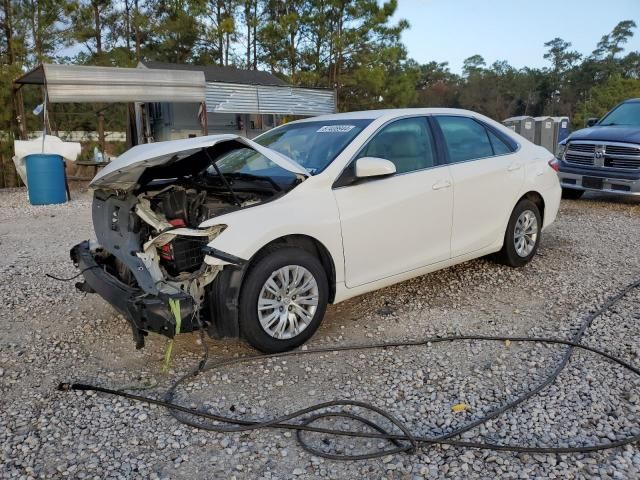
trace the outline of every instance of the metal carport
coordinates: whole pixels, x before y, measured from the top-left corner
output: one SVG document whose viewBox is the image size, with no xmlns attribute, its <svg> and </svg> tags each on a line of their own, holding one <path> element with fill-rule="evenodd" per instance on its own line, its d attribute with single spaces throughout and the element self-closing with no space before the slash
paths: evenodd
<svg viewBox="0 0 640 480">
<path fill-rule="evenodd" d="M 68 65 L 42 64 L 14 81 L 17 85 L 28 84 L 44 85 L 47 89 L 48 101 L 54 103 L 76 102 L 80 103 L 91 102 L 115 103 L 142 102 L 204 102 L 206 93 L 206 84 L 204 74 L 198 71 L 180 70 L 169 70 Z"/>
<path fill-rule="evenodd" d="M 206 95 L 206 84 L 204 74 L 198 71 L 109 67 L 49 64 L 42 64 L 13 81 L 19 90 L 23 85 L 43 85 L 45 102 L 56 103 L 123 103 L 136 104 L 140 106 L 135 113 L 135 132 L 131 131 L 131 144 L 139 143 L 141 139 L 140 134 L 143 130 L 143 117 L 140 104 L 151 102 L 166 102 L 179 103 L 196 102 L 204 104 Z M 103 117 L 100 109 L 98 114 L 98 133 L 102 149 L 104 149 Z M 21 104 L 19 123 L 21 132 L 26 136 L 24 121 L 24 108 Z"/>
</svg>

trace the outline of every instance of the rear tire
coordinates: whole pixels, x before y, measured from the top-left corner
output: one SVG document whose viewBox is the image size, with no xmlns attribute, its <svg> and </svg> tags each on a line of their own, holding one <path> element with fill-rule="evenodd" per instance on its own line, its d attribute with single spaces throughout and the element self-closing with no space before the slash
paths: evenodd
<svg viewBox="0 0 640 480">
<path fill-rule="evenodd" d="M 536 204 L 527 199 L 522 199 L 516 206 L 513 211 L 509 220 L 505 234 L 503 246 L 496 256 L 497 260 L 501 263 L 515 268 L 524 266 L 531 260 L 536 253 L 540 242 L 542 221 L 539 209 Z"/>
<path fill-rule="evenodd" d="M 573 199 L 577 200 L 577 199 L 581 198 L 584 193 L 584 190 L 581 190 L 569 188 L 562 188 L 562 198 L 567 199 Z"/>
<path fill-rule="evenodd" d="M 326 272 L 318 258 L 305 250 L 296 247 L 278 246 L 267 251 L 250 269 L 242 287 L 239 317 L 241 334 L 255 348 L 266 353 L 277 353 L 292 349 L 302 344 L 312 336 L 320 325 L 327 306 L 329 289 Z"/>
</svg>

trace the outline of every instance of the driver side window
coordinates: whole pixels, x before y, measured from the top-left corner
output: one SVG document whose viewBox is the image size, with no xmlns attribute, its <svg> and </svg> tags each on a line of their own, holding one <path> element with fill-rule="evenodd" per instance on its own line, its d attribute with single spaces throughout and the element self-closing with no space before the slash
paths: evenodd
<svg viewBox="0 0 640 480">
<path fill-rule="evenodd" d="M 405 173 L 435 166 L 435 157 L 433 145 L 433 138 L 425 117 L 413 117 L 398 120 L 384 127 L 374 136 L 356 158 L 369 157 L 376 157 L 388 160 L 395 164 L 397 174 Z"/>
</svg>

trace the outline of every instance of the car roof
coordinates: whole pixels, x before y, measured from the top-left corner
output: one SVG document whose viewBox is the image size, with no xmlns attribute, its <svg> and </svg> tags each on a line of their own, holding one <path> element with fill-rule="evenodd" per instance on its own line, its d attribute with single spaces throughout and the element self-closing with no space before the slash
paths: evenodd
<svg viewBox="0 0 640 480">
<path fill-rule="evenodd" d="M 640 103 L 640 98 L 631 98 L 633 99 L 628 99 L 622 102 L 623 103 Z"/>
<path fill-rule="evenodd" d="M 449 108 L 404 108 L 400 109 L 385 109 L 349 112 L 324 115 L 297 120 L 295 123 L 301 122 L 320 121 L 347 120 L 367 119 L 372 120 L 383 117 L 392 118 L 405 115 L 418 114 L 454 114 L 477 115 L 479 114 L 468 110 Z"/>
</svg>

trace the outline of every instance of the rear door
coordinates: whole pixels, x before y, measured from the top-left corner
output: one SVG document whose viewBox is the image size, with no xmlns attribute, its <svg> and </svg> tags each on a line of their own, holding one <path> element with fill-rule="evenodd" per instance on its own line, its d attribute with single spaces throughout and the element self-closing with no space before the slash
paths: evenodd
<svg viewBox="0 0 640 480">
<path fill-rule="evenodd" d="M 409 117 L 393 121 L 381 128 L 361 150 L 334 187 L 334 194 L 340 213 L 347 287 L 351 288 L 408 271 L 449 258 L 452 209 L 452 183 L 448 165 L 439 165 L 436 156 L 433 135 L 425 117 Z M 395 163 L 397 173 L 390 177 L 356 180 L 352 182 L 342 182 L 357 158 L 366 156 L 383 158 Z"/>
<path fill-rule="evenodd" d="M 516 199 L 524 180 L 524 166 L 511 145 L 500 137 L 500 133 L 471 117 L 455 115 L 442 115 L 434 117 L 446 148 L 454 187 L 454 200 L 451 243 L 451 256 L 455 257 L 488 247 L 504 235 L 504 225 L 515 204 Z"/>
</svg>

